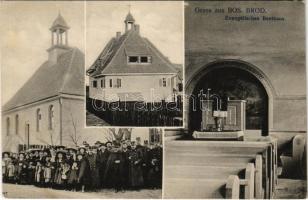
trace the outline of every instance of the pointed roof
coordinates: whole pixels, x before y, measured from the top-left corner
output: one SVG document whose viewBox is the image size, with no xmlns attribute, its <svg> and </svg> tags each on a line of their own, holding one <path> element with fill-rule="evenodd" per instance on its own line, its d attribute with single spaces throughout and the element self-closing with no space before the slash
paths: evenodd
<svg viewBox="0 0 308 200">
<path fill-rule="evenodd" d="M 112 74 L 135 73 L 141 73 L 164 74 L 176 74 L 177 72 L 176 68 L 173 65 L 148 39 L 141 37 L 137 30 L 132 29 L 123 34 L 119 39 L 113 38 L 109 41 L 97 59 L 93 64 L 87 71 L 89 76 L 95 76 Z M 152 56 L 152 62 L 145 64 L 137 64 L 127 63 L 127 56 L 133 56 L 136 55 Z"/>
<path fill-rule="evenodd" d="M 125 22 L 135 22 L 135 20 L 131 13 L 129 12 L 126 17 Z"/>
<path fill-rule="evenodd" d="M 50 29 L 52 30 L 58 27 L 62 28 L 69 29 L 69 27 L 64 19 L 60 13 L 59 13 L 57 17 L 53 23 Z"/>
<path fill-rule="evenodd" d="M 68 94 L 82 96 L 84 95 L 84 55 L 78 48 L 72 48 L 64 53 L 60 55 L 56 64 L 49 61 L 47 61 L 41 65 L 37 71 L 33 75 L 3 107 L 3 111 L 8 111 L 15 108 L 26 105 L 63 94 Z"/>
</svg>

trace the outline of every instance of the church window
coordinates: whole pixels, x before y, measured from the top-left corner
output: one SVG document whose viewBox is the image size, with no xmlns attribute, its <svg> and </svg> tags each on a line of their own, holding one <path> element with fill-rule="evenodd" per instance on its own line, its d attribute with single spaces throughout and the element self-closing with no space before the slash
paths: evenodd
<svg viewBox="0 0 308 200">
<path fill-rule="evenodd" d="M 11 135 L 10 134 L 10 119 L 8 116 L 6 120 L 7 136 Z"/>
<path fill-rule="evenodd" d="M 112 84 L 112 79 L 109 79 L 109 87 L 112 88 L 113 82 Z"/>
<path fill-rule="evenodd" d="M 138 63 L 138 59 L 139 61 L 138 56 L 129 56 L 129 60 L 128 58 L 129 63 Z"/>
<path fill-rule="evenodd" d="M 40 131 L 40 127 L 41 115 L 41 110 L 39 109 L 37 109 L 36 114 L 37 127 L 36 128 L 38 133 Z"/>
<path fill-rule="evenodd" d="M 162 81 L 162 86 L 165 87 L 167 86 L 167 82 L 166 78 L 163 78 Z"/>
<path fill-rule="evenodd" d="M 116 87 L 119 88 L 121 87 L 121 79 L 117 79 L 117 83 Z"/>
<path fill-rule="evenodd" d="M 15 134 L 18 135 L 19 133 L 19 117 L 18 113 L 15 117 Z"/>
<path fill-rule="evenodd" d="M 101 81 L 101 88 L 105 88 L 105 78 L 102 78 Z"/>
<path fill-rule="evenodd" d="M 95 79 L 92 83 L 94 88 L 97 88 L 97 81 Z"/>
<path fill-rule="evenodd" d="M 54 107 L 55 106 L 51 105 L 49 107 L 49 130 L 52 130 L 54 127 Z"/>
</svg>

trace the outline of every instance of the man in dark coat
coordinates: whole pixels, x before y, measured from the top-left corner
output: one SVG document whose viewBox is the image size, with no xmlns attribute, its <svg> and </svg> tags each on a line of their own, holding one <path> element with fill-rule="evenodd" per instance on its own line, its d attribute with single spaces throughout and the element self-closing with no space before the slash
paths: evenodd
<svg viewBox="0 0 308 200">
<path fill-rule="evenodd" d="M 142 171 L 142 153 L 141 151 L 136 149 L 136 144 L 133 142 L 132 141 L 131 150 L 129 153 L 129 184 L 132 189 L 134 189 L 139 190 L 141 186 L 143 186 L 144 183 Z"/>
<path fill-rule="evenodd" d="M 87 157 L 89 161 L 90 168 L 91 180 L 91 189 L 95 191 L 99 188 L 101 184 L 100 182 L 101 180 L 99 170 L 97 155 L 97 151 L 96 147 L 93 146 L 89 152 L 88 153 L 88 157 Z"/>
<path fill-rule="evenodd" d="M 161 188 L 162 184 L 162 150 L 160 146 L 158 145 L 154 145 L 156 146 L 152 148 L 149 153 L 149 165 L 148 182 L 150 187 L 153 188 Z"/>
<path fill-rule="evenodd" d="M 144 142 L 144 146 L 138 148 L 142 151 L 142 170 L 144 182 L 144 186 L 147 187 L 149 187 L 148 179 L 149 165 L 150 167 L 149 158 L 150 148 L 148 146 L 148 142 L 146 139 Z"/>
<path fill-rule="evenodd" d="M 107 186 L 115 188 L 116 193 L 117 192 L 124 189 L 124 182 L 123 178 L 124 166 L 124 159 L 123 154 L 118 143 L 115 144 L 115 145 L 110 152 L 110 154 L 107 163 L 105 174 L 105 178 L 107 185 Z"/>
<path fill-rule="evenodd" d="M 80 165 L 79 167 L 78 178 L 78 182 L 81 186 L 81 191 L 83 192 L 87 189 L 88 189 L 91 182 L 91 180 L 90 167 L 89 162 L 86 157 L 82 154 L 78 154 L 77 157 L 78 160 Z"/>
<path fill-rule="evenodd" d="M 122 147 L 123 161 L 124 159 L 123 164 L 123 173 L 124 189 L 128 189 L 129 187 L 129 154 L 130 150 L 128 148 L 127 142 L 123 142 Z"/>
<path fill-rule="evenodd" d="M 97 152 L 97 166 L 99 170 L 99 172 L 101 187 L 106 187 L 105 185 L 105 181 L 104 176 L 106 168 L 107 161 L 110 153 L 106 148 L 105 144 L 102 144 L 99 148 Z"/>
</svg>

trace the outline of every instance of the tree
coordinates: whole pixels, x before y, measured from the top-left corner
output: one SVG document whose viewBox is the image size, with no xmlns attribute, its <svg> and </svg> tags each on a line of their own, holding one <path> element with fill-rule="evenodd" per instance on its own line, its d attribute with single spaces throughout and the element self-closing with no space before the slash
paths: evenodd
<svg viewBox="0 0 308 200">
<path fill-rule="evenodd" d="M 78 142 L 79 142 L 81 138 L 80 134 L 77 133 L 79 133 L 77 127 L 77 123 L 74 119 L 72 114 L 70 111 L 71 120 L 73 129 L 74 130 L 70 132 L 69 135 L 68 135 L 72 142 L 75 146 L 78 146 Z"/>
<path fill-rule="evenodd" d="M 119 128 L 117 133 L 116 134 L 116 129 L 114 128 L 110 128 L 107 130 L 109 130 L 105 137 L 107 141 L 113 141 L 115 140 L 120 142 L 121 141 L 124 139 L 126 140 L 126 139 L 130 140 L 132 131 L 132 128 Z"/>
</svg>

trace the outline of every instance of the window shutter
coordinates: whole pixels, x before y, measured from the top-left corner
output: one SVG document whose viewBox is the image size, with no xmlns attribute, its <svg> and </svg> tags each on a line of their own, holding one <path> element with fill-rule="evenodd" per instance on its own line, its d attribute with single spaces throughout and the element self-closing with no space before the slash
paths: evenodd
<svg viewBox="0 0 308 200">
<path fill-rule="evenodd" d="M 162 79 L 159 79 L 159 86 L 162 87 Z"/>
</svg>

